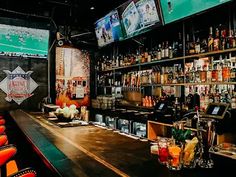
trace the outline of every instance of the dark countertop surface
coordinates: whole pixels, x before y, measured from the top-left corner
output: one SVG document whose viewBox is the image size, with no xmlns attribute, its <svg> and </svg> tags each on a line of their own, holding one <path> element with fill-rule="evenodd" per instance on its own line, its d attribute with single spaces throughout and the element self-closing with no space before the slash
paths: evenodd
<svg viewBox="0 0 236 177">
<path fill-rule="evenodd" d="M 149 142 L 145 142 L 125 136 L 124 136 L 112 131 L 91 125 L 74 127 L 61 128 L 50 122 L 40 113 L 30 113 L 20 110 L 16 110 L 9 113 L 19 127 L 31 142 L 55 169 L 59 176 L 68 177 L 114 177 L 118 176 L 129 177 L 193 177 L 219 177 L 224 174 L 221 168 L 216 167 L 212 169 L 193 169 L 177 171 L 169 171 L 166 167 L 159 164 L 156 157 L 150 154 L 150 147 Z"/>
</svg>

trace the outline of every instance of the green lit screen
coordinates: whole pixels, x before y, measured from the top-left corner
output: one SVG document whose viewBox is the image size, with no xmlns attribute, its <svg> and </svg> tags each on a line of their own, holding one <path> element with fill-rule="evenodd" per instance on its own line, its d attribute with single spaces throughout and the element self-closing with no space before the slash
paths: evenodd
<svg viewBox="0 0 236 177">
<path fill-rule="evenodd" d="M 194 14 L 205 10 L 216 6 L 230 1 L 232 0 L 160 0 L 161 4 L 162 11 L 164 18 L 165 25 L 172 22 L 183 18 Z"/>
<path fill-rule="evenodd" d="M 47 30 L 37 29 L 24 27 L 14 26 L 10 25 L 0 24 L 0 54 L 2 55 L 17 56 L 26 56 L 43 58 L 47 58 L 48 53 L 48 49 L 49 31 Z"/>
</svg>

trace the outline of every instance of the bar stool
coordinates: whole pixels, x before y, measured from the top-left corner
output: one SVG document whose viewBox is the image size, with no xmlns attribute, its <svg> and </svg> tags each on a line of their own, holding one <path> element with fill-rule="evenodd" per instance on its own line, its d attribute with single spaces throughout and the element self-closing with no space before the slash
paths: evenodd
<svg viewBox="0 0 236 177">
<path fill-rule="evenodd" d="M 17 151 L 16 147 L 14 145 L 10 144 L 11 145 L 1 146 L 0 149 L 0 167 L 1 167 L 6 164 L 9 160 L 11 160 L 14 155 L 15 157 L 15 155 Z"/>
<path fill-rule="evenodd" d="M 0 135 L 0 147 L 8 144 L 8 140 L 7 135 Z"/>
<path fill-rule="evenodd" d="M 5 119 L 1 118 L 3 119 L 0 119 L 0 125 L 5 125 Z"/>
<path fill-rule="evenodd" d="M 0 125 L 0 135 L 5 134 L 6 127 L 4 125 Z"/>
<path fill-rule="evenodd" d="M 0 147 L 0 161 L 1 173 L 1 177 L 31 177 L 35 177 L 37 176 L 36 171 L 32 168 L 31 167 L 25 168 L 19 171 L 18 170 L 15 172 L 7 176 L 6 174 L 7 174 L 6 164 L 14 157 L 17 152 L 17 148 L 13 145 L 12 144 L 8 145 Z"/>
</svg>

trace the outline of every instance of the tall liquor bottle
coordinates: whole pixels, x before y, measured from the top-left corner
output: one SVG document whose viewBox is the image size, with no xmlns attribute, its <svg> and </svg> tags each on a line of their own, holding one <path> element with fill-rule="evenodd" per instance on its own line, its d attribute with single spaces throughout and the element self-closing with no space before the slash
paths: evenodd
<svg viewBox="0 0 236 177">
<path fill-rule="evenodd" d="M 195 90 L 195 92 L 193 96 L 193 106 L 195 107 L 196 106 L 200 107 L 200 96 L 198 92 L 198 87 L 196 87 Z"/>
<path fill-rule="evenodd" d="M 200 77 L 201 83 L 203 83 L 207 81 L 207 66 L 205 65 L 203 65 L 202 70 L 200 72 Z"/>
<path fill-rule="evenodd" d="M 160 45 L 159 43 L 158 47 L 157 56 L 157 60 L 159 60 L 163 57 L 162 56 L 161 43 Z"/>
<path fill-rule="evenodd" d="M 214 51 L 216 51 L 220 49 L 220 43 L 219 34 L 219 30 L 217 27 L 215 30 L 214 46 Z"/>
<path fill-rule="evenodd" d="M 214 49 L 213 46 L 214 42 L 213 33 L 213 29 L 211 26 L 209 30 L 208 44 L 208 52 L 214 51 L 212 50 Z"/>
<path fill-rule="evenodd" d="M 211 80 L 213 82 L 217 82 L 218 80 L 218 75 L 217 64 L 214 64 L 213 69 L 211 73 L 212 73 Z"/>
<path fill-rule="evenodd" d="M 230 76 L 230 81 L 232 82 L 236 82 L 236 69 L 235 62 L 231 62 Z"/>
<path fill-rule="evenodd" d="M 186 97 L 186 104 L 188 108 L 189 109 L 193 109 L 194 108 L 193 99 L 193 91 L 191 85 L 189 88 L 189 93 Z"/>
<path fill-rule="evenodd" d="M 178 47 L 177 52 L 177 56 L 183 56 L 183 46 L 182 33 L 179 32 L 178 35 L 178 44 L 177 49 Z"/>
<path fill-rule="evenodd" d="M 221 50 L 225 50 L 226 48 L 226 29 L 221 29 L 220 42 L 220 48 Z"/>
</svg>

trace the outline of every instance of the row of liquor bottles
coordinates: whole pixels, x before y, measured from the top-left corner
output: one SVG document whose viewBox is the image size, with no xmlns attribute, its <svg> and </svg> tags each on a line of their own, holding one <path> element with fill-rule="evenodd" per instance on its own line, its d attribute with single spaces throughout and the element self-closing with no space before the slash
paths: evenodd
<svg viewBox="0 0 236 177">
<path fill-rule="evenodd" d="M 104 86 L 112 86 L 135 87 L 139 87 L 146 84 L 165 84 L 188 83 L 201 83 L 224 82 L 236 82 L 236 64 L 234 60 L 228 59 L 222 60 L 222 57 L 220 57 L 219 60 L 209 63 L 209 61 L 205 59 L 203 60 L 199 59 L 192 62 L 186 63 L 184 67 L 180 64 L 175 64 L 171 66 L 156 66 L 151 69 L 138 71 L 133 71 L 125 73 L 121 73 L 117 74 L 113 78 L 113 73 L 107 73 L 102 75 L 98 75 L 98 81 L 99 85 Z"/>
<path fill-rule="evenodd" d="M 236 109 L 236 87 L 234 86 L 220 85 L 216 86 L 192 86 L 186 87 L 185 93 L 185 97 L 184 101 L 179 101 L 182 99 L 175 99 L 177 98 L 175 92 L 175 91 L 171 93 L 167 91 L 165 90 L 167 89 L 162 89 L 161 94 L 157 96 L 153 96 L 147 95 L 142 98 L 142 100 L 141 105 L 145 107 L 155 107 L 156 103 L 162 100 L 170 101 L 177 106 L 181 105 L 182 109 L 194 109 L 195 106 L 199 106 L 200 110 L 205 111 L 209 103 L 228 103 L 230 104 L 232 109 Z"/>
<path fill-rule="evenodd" d="M 108 70 L 113 68 L 136 64 L 141 63 L 149 62 L 163 59 L 179 57 L 185 55 L 189 55 L 202 53 L 214 51 L 223 50 L 232 48 L 236 48 L 236 30 L 227 30 L 220 26 L 214 29 L 215 33 L 213 35 L 213 27 L 210 27 L 209 31 L 209 35 L 204 38 L 196 37 L 193 35 L 186 34 L 185 48 L 183 46 L 182 34 L 180 32 L 179 35 L 178 40 L 172 42 L 170 41 L 164 41 L 156 46 L 149 49 L 144 47 L 142 51 L 138 49 L 136 52 L 132 52 L 125 54 L 120 54 L 117 56 L 110 57 L 106 56 L 102 56 L 97 63 L 97 70 L 103 71 L 104 70 Z"/>
</svg>

